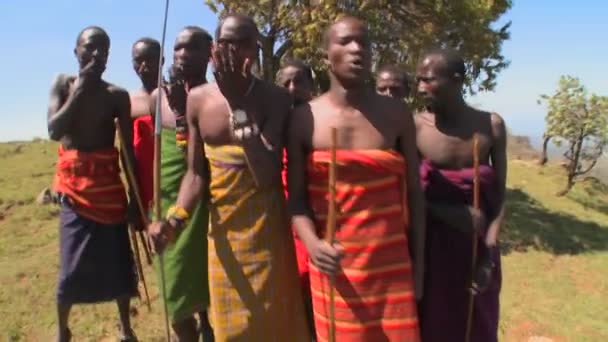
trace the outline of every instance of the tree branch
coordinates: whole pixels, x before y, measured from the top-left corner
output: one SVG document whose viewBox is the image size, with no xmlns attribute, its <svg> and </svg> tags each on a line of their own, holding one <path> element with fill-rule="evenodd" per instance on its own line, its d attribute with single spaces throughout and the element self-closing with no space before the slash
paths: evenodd
<svg viewBox="0 0 608 342">
<path fill-rule="evenodd" d="M 276 59 L 280 60 L 283 56 L 293 45 L 293 43 L 291 39 L 288 39 L 283 42 L 283 43 L 276 51 L 274 54 Z"/>
<path fill-rule="evenodd" d="M 587 168 L 584 170 L 575 171 L 574 173 L 574 177 L 576 177 L 587 173 L 596 165 L 599 158 L 595 158 L 589 165 L 588 168 Z"/>
</svg>

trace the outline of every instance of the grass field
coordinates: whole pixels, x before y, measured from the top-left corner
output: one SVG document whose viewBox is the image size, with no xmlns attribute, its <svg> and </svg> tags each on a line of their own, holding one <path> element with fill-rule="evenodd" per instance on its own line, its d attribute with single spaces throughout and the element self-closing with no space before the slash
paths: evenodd
<svg viewBox="0 0 608 342">
<path fill-rule="evenodd" d="M 562 170 L 555 165 L 541 169 L 531 162 L 514 161 L 510 164 L 507 225 L 502 235 L 503 253 L 503 283 L 500 333 L 502 341 L 608 341 L 608 213 L 608 195 L 606 187 L 592 180 L 580 184 L 566 197 L 559 198 L 554 195 L 563 186 Z M 0 144 L 0 251 L 0 332 L 0 339 L 11 341 L 50 341 L 55 333 L 55 291 L 58 263 L 57 208 L 51 205 L 41 206 L 35 203 L 36 195 L 51 182 L 57 145 L 44 141 Z M 74 308 L 71 318 L 72 331 L 76 341 L 115 341 L 117 334 L 117 317 L 115 304 L 80 306 Z M 141 341 L 159 341 L 163 339 L 162 307 L 159 302 L 155 275 L 148 266 L 146 274 L 153 305 L 151 314 L 137 299 L 133 304 L 133 325 Z"/>
</svg>

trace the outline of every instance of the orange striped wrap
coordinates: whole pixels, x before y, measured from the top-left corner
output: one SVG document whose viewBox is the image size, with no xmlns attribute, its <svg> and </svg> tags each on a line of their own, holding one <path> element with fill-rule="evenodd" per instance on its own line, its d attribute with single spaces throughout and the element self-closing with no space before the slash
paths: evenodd
<svg viewBox="0 0 608 342">
<path fill-rule="evenodd" d="M 404 177 L 406 166 L 403 157 L 394 151 L 376 150 L 363 150 L 357 151 L 337 150 L 336 204 L 338 209 L 336 240 L 344 246 L 345 256 L 341 261 L 342 269 L 335 277 L 335 313 L 336 341 L 344 342 L 353 341 L 419 341 L 419 331 L 407 237 L 409 221 L 406 198 Z M 328 151 L 315 151 L 311 156 L 308 168 L 309 185 L 308 189 L 317 227 L 324 227 L 318 233 L 322 238 L 328 209 L 328 173 L 331 156 Z M 328 341 L 329 278 L 310 263 L 310 278 L 316 328 L 318 341 Z"/>
<path fill-rule="evenodd" d="M 127 199 L 124 186 L 120 177 L 119 154 L 115 148 L 104 149 L 91 152 L 84 152 L 76 150 L 64 150 L 62 146 L 59 146 L 54 187 L 56 192 L 66 194 L 72 201 L 73 209 L 81 216 L 103 224 L 117 224 L 126 222 Z"/>
</svg>

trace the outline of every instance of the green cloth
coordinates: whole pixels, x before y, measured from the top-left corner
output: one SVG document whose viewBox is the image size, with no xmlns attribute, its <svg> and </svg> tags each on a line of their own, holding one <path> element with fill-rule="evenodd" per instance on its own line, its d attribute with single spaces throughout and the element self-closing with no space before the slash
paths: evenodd
<svg viewBox="0 0 608 342">
<path fill-rule="evenodd" d="M 190 317 L 197 312 L 206 310 L 209 304 L 209 297 L 207 263 L 207 242 L 208 212 L 206 206 L 199 204 L 193 212 L 189 221 L 175 243 L 168 246 L 163 253 L 166 285 L 166 297 L 169 315 L 172 322 L 177 322 Z M 175 130 L 163 129 L 161 135 L 161 202 L 163 217 L 171 205 L 175 204 L 182 179 L 186 172 L 187 166 L 186 156 L 176 144 Z M 160 266 L 156 257 L 155 264 L 160 285 Z"/>
</svg>

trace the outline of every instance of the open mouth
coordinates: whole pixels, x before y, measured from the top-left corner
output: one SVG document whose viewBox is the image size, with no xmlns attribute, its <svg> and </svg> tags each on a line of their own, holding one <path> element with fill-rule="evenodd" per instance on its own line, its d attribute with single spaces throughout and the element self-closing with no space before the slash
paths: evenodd
<svg viewBox="0 0 608 342">
<path fill-rule="evenodd" d="M 363 69 L 364 65 L 363 64 L 363 60 L 358 58 L 356 59 L 351 60 L 349 64 L 352 69 L 356 69 L 358 70 Z"/>
</svg>

